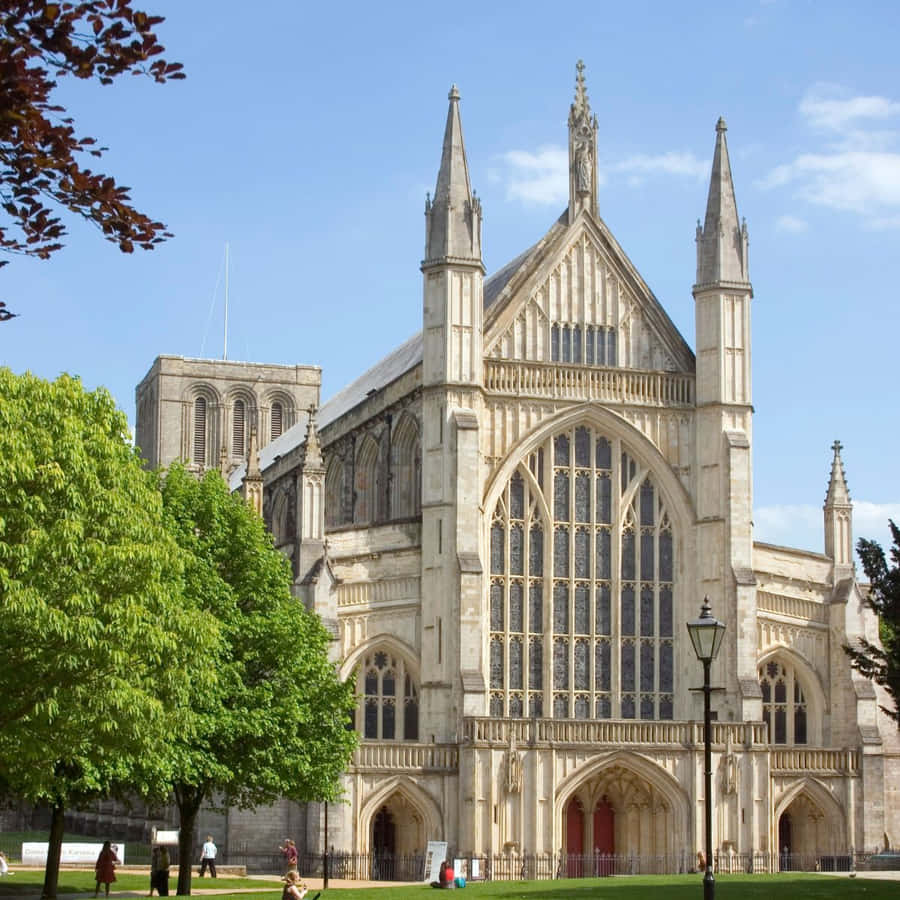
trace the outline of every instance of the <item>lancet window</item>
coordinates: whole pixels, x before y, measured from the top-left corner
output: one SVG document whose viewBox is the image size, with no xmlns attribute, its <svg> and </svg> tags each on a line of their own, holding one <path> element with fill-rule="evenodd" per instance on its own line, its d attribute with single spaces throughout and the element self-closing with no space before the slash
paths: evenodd
<svg viewBox="0 0 900 900">
<path fill-rule="evenodd" d="M 551 360 L 557 362 L 604 366 L 617 366 L 617 337 L 615 328 L 591 325 L 556 323 L 551 326 Z"/>
<path fill-rule="evenodd" d="M 275 440 L 283 433 L 284 413 L 284 409 L 283 405 L 279 400 L 272 403 L 270 415 L 270 440 Z"/>
<path fill-rule="evenodd" d="M 194 399 L 193 410 L 193 422 L 192 461 L 196 466 L 203 467 L 207 464 L 207 419 L 208 405 L 205 397 L 199 396 Z"/>
<path fill-rule="evenodd" d="M 357 718 L 357 729 L 366 740 L 418 740 L 418 689 L 402 658 L 380 649 L 367 656 L 359 670 L 357 692 L 362 699 Z"/>
<path fill-rule="evenodd" d="M 808 720 L 807 700 L 802 686 L 793 667 L 781 660 L 773 659 L 759 667 L 760 686 L 763 700 L 763 718 L 768 727 L 769 742 L 775 744 L 806 744 Z"/>
<path fill-rule="evenodd" d="M 551 716 L 557 718 L 612 718 L 671 719 L 673 715 L 674 675 L 673 618 L 675 557 L 673 529 L 665 500 L 654 480 L 638 464 L 623 443 L 584 425 L 560 433 L 535 450 L 511 477 L 494 509 L 490 535 L 490 713 L 494 716 Z"/>
<path fill-rule="evenodd" d="M 246 406 L 245 401 L 241 399 L 234 400 L 232 411 L 232 455 L 243 458 L 245 454 L 246 414 Z"/>
</svg>

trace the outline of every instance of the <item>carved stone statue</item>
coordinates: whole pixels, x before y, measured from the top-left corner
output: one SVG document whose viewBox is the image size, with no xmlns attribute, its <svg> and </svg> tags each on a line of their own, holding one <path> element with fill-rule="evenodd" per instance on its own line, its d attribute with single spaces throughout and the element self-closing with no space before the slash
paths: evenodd
<svg viewBox="0 0 900 900">
<path fill-rule="evenodd" d="M 579 193 L 590 192 L 592 180 L 592 162 L 590 144 L 586 141 L 581 141 L 576 145 L 575 154 L 575 164 L 576 188 Z"/>
<path fill-rule="evenodd" d="M 505 789 L 507 794 L 516 794 L 521 792 L 523 785 L 523 767 L 521 755 L 516 751 L 515 744 L 515 738 L 511 737 L 509 748 L 505 755 Z"/>
</svg>

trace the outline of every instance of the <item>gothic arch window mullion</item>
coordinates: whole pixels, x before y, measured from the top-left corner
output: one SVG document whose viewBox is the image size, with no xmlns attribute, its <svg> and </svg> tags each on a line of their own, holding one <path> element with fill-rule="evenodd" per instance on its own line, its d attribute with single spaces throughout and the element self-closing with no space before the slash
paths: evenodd
<svg viewBox="0 0 900 900">
<path fill-rule="evenodd" d="M 621 463 L 622 448 L 621 441 L 617 438 L 611 441 L 611 460 L 610 481 L 611 503 L 610 600 L 611 635 L 610 660 L 611 672 L 612 716 L 621 719 L 621 697 L 622 691 L 621 668 L 621 596 L 622 586 L 621 571 L 623 514 L 621 510 L 621 477 L 618 470 Z"/>
</svg>

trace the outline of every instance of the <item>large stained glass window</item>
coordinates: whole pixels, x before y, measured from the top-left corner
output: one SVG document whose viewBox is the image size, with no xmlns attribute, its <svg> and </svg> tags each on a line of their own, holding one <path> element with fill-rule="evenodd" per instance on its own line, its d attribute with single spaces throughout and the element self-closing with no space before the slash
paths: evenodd
<svg viewBox="0 0 900 900">
<path fill-rule="evenodd" d="M 673 530 L 665 501 L 655 481 L 631 456 L 626 445 L 585 425 L 561 431 L 530 455 L 510 479 L 495 508 L 490 529 L 490 711 L 493 716 L 548 715 L 561 718 L 612 718 L 672 719 L 674 694 L 673 603 L 676 563 Z"/>
</svg>

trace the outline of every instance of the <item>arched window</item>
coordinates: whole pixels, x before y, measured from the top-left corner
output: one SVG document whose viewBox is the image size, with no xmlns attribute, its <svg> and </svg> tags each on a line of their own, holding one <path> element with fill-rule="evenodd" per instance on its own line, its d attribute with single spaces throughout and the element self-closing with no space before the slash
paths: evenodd
<svg viewBox="0 0 900 900">
<path fill-rule="evenodd" d="M 395 428 L 392 443 L 392 456 L 390 487 L 391 495 L 390 510 L 392 519 L 405 518 L 419 515 L 421 507 L 421 486 L 420 449 L 417 426 L 412 416 L 405 413 Z"/>
<path fill-rule="evenodd" d="M 275 440 L 283 433 L 283 415 L 284 409 L 281 401 L 276 401 L 271 405 L 270 422 L 270 440 Z"/>
<path fill-rule="evenodd" d="M 758 668 L 763 701 L 763 719 L 768 724 L 769 742 L 775 744 L 807 744 L 808 713 L 806 696 L 792 666 L 780 659 L 772 659 Z"/>
<path fill-rule="evenodd" d="M 325 523 L 327 528 L 335 528 L 347 523 L 349 516 L 345 513 L 350 508 L 345 502 L 345 495 L 349 490 L 347 483 L 349 479 L 349 467 L 338 455 L 333 455 L 328 463 L 325 484 Z"/>
<path fill-rule="evenodd" d="M 193 412 L 193 437 L 191 458 L 195 466 L 204 467 L 207 463 L 207 401 L 205 397 L 199 396 L 194 399 Z"/>
<path fill-rule="evenodd" d="M 407 671 L 403 659 L 380 649 L 366 656 L 358 676 L 358 693 L 362 699 L 362 709 L 357 724 L 363 738 L 373 740 L 418 740 L 418 689 L 413 679 Z"/>
<path fill-rule="evenodd" d="M 377 500 L 378 487 L 377 470 L 379 454 L 377 442 L 368 434 L 363 440 L 356 457 L 354 490 L 355 500 L 353 522 L 357 524 L 367 524 L 375 521 L 378 507 Z"/>
<path fill-rule="evenodd" d="M 495 716 L 551 716 L 559 718 L 611 718 L 672 719 L 674 690 L 673 601 L 675 563 L 673 529 L 664 499 L 652 478 L 642 473 L 624 444 L 582 425 L 559 433 L 530 455 L 525 465 L 510 478 L 494 510 L 490 535 L 490 715 Z M 540 499 L 550 512 L 551 522 L 542 517 Z"/>
<path fill-rule="evenodd" d="M 246 431 L 246 406 L 245 401 L 241 399 L 234 400 L 232 411 L 232 456 L 243 458 L 246 452 L 246 443 L 245 439 Z"/>
</svg>

